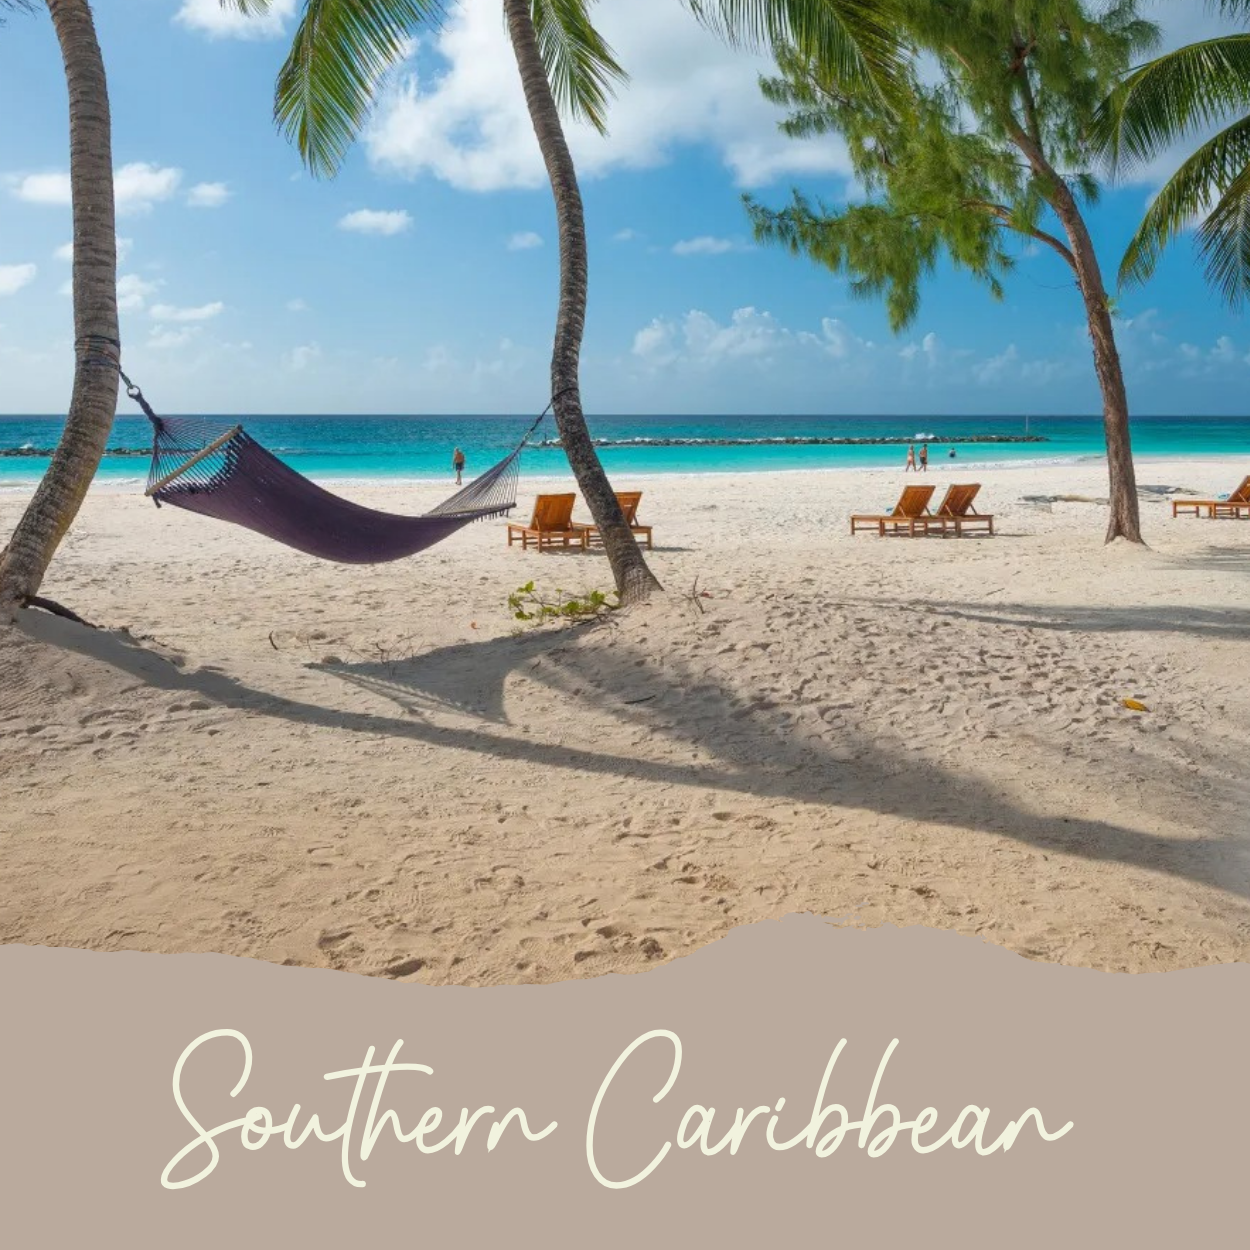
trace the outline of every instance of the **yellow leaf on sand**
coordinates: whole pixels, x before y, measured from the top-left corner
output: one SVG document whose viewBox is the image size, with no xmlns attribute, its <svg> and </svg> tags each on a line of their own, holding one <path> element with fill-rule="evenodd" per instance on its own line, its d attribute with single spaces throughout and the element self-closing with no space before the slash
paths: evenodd
<svg viewBox="0 0 1250 1250">
<path fill-rule="evenodd" d="M 1141 702 L 1137 700 L 1129 698 L 1122 699 L 1122 705 L 1130 710 L 1141 712 L 1146 712 L 1149 710 L 1147 706 Z"/>
</svg>

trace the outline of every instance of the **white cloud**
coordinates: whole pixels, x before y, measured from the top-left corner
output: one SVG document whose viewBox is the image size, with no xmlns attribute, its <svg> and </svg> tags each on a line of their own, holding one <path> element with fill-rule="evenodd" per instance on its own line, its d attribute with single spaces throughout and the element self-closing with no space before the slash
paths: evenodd
<svg viewBox="0 0 1250 1250">
<path fill-rule="evenodd" d="M 681 145 L 710 143 L 743 185 L 759 185 L 790 172 L 850 173 L 844 145 L 837 139 L 791 140 L 777 132 L 781 112 L 764 100 L 756 84 L 759 73 L 772 71 L 768 59 L 732 51 L 700 26 L 672 0 L 617 0 L 596 10 L 596 23 L 632 77 L 610 109 L 608 139 L 583 123 L 568 124 L 569 142 L 582 177 L 600 176 L 612 170 L 654 167 L 671 159 Z M 428 173 L 461 189 L 483 191 L 544 185 L 546 177 L 496 0 L 461 0 L 430 43 L 446 62 L 444 71 L 421 83 L 411 71 L 382 97 L 365 138 L 368 157 L 376 167 L 412 178 Z"/>
<path fill-rule="evenodd" d="M 298 346 L 284 357 L 284 363 L 289 370 L 297 372 L 305 370 L 310 365 L 316 362 L 322 356 L 322 350 L 316 342 Z"/>
<path fill-rule="evenodd" d="M 183 0 L 182 6 L 172 19 L 190 30 L 214 38 L 264 39 L 280 37 L 284 32 L 286 23 L 294 14 L 297 0 L 270 0 L 267 13 L 256 16 L 245 16 L 237 11 L 224 8 L 219 0 Z"/>
<path fill-rule="evenodd" d="M 669 363 L 676 359 L 676 329 L 672 322 L 658 318 L 635 333 L 632 349 L 633 354 L 652 364 L 660 364 Z"/>
<path fill-rule="evenodd" d="M 116 236 L 116 250 L 118 263 L 123 262 L 128 256 L 133 244 L 133 239 Z M 72 241 L 62 245 L 55 250 L 54 255 L 57 259 L 67 262 L 72 262 L 74 250 Z"/>
<path fill-rule="evenodd" d="M 1232 340 L 1227 336 L 1220 336 L 1211 352 L 1211 358 L 1215 361 L 1221 363 L 1229 363 L 1237 360 L 1237 352 Z"/>
<path fill-rule="evenodd" d="M 998 383 L 1019 364 L 1019 351 L 1014 343 L 997 355 L 978 364 L 974 370 L 975 379 L 982 384 Z"/>
<path fill-rule="evenodd" d="M 22 264 L 0 265 L 0 296 L 12 295 L 33 281 L 37 273 L 37 266 L 31 262 Z"/>
<path fill-rule="evenodd" d="M 117 281 L 118 311 L 135 311 L 143 308 L 147 299 L 154 295 L 161 285 L 160 280 L 148 281 L 135 274 L 127 274 L 119 277 Z"/>
<path fill-rule="evenodd" d="M 150 310 L 150 316 L 156 321 L 185 323 L 206 321 L 216 317 L 224 310 L 224 304 L 219 301 L 195 307 L 181 307 L 165 304 L 154 305 Z"/>
<path fill-rule="evenodd" d="M 906 344 L 898 351 L 901 358 L 908 360 L 914 360 L 923 355 L 930 367 L 934 366 L 938 361 L 941 347 L 940 341 L 935 333 L 927 332 L 919 344 L 913 341 Z"/>
<path fill-rule="evenodd" d="M 1201 347 L 1191 342 L 1183 341 L 1173 345 L 1167 337 L 1157 331 L 1141 332 L 1140 323 L 1144 318 L 1126 322 L 1119 336 L 1123 355 L 1130 364 L 1130 370 L 1139 369 L 1145 372 L 1176 371 L 1179 367 L 1179 376 L 1189 378 L 1205 378 L 1239 376 L 1243 365 L 1250 365 L 1250 356 L 1228 335 L 1219 335 L 1210 347 Z"/>
<path fill-rule="evenodd" d="M 216 208 L 221 206 L 230 198 L 231 193 L 226 184 L 219 182 L 198 184 L 190 189 L 187 195 L 187 203 L 189 207 L 198 208 Z"/>
<path fill-rule="evenodd" d="M 175 194 L 181 181 L 182 173 L 178 168 L 160 167 L 144 162 L 126 164 L 115 172 L 114 183 L 116 208 L 119 215 L 148 213 L 155 203 L 167 200 Z"/>
<path fill-rule="evenodd" d="M 779 350 L 789 350 L 797 343 L 805 346 L 816 345 L 834 355 L 843 354 L 840 323 L 825 320 L 821 335 L 806 333 L 797 335 L 779 324 L 772 314 L 749 306 L 734 310 L 728 323 L 722 324 L 702 310 L 691 310 L 676 324 L 660 317 L 635 335 L 632 352 L 650 364 L 671 363 L 679 358 L 701 364 L 715 364 L 734 359 L 766 360 Z"/>
<path fill-rule="evenodd" d="M 147 346 L 160 350 L 167 350 L 186 345 L 195 337 L 198 327 L 184 327 L 176 330 L 163 327 L 154 327 L 147 341 Z"/>
<path fill-rule="evenodd" d="M 539 234 L 530 231 L 513 234 L 507 244 L 508 250 L 527 250 L 542 246 L 543 240 Z"/>
<path fill-rule="evenodd" d="M 404 210 L 394 210 L 388 211 L 361 209 L 348 214 L 339 220 L 338 224 L 341 229 L 353 232 L 386 236 L 393 236 L 409 229 L 412 224 L 411 214 Z"/>
<path fill-rule="evenodd" d="M 701 236 L 694 238 L 680 241 L 673 245 L 672 251 L 676 255 L 682 256 L 693 255 L 714 255 L 721 254 L 735 250 L 737 246 L 732 240 L 709 236 Z"/>
<path fill-rule="evenodd" d="M 797 341 L 806 347 L 818 349 L 821 353 L 840 360 L 863 357 L 875 350 L 876 346 L 871 340 L 866 340 L 858 336 L 843 322 L 837 319 L 822 318 L 819 334 L 803 331 L 797 332 Z"/>
<path fill-rule="evenodd" d="M 167 200 L 175 194 L 182 177 L 181 170 L 171 167 L 161 167 L 145 162 L 133 162 L 114 170 L 114 195 L 116 212 L 120 215 L 147 213 L 158 202 Z M 14 181 L 13 194 L 27 203 L 67 206 L 71 204 L 71 191 L 69 174 L 57 172 L 21 176 Z"/>
<path fill-rule="evenodd" d="M 640 237 L 639 232 L 632 228 L 625 228 L 616 232 L 612 237 L 614 242 L 626 242 L 635 240 Z"/>
<path fill-rule="evenodd" d="M 309 310 L 309 306 L 303 299 L 295 298 L 288 301 L 286 305 L 287 311 L 294 313 L 302 313 Z"/>
<path fill-rule="evenodd" d="M 21 176 L 13 180 L 13 195 L 27 203 L 40 204 L 70 205 L 71 201 L 70 181 L 68 173 L 46 173 Z"/>
<path fill-rule="evenodd" d="M 911 359 L 923 356 L 933 368 L 932 378 L 967 381 L 968 371 L 961 353 L 944 353 L 936 335 L 928 332 L 920 341 L 900 349 L 864 338 L 839 318 L 823 318 L 816 329 L 792 328 L 781 323 L 772 313 L 747 306 L 734 311 L 726 323 L 697 308 L 678 319 L 656 318 L 634 334 L 631 355 L 651 372 L 675 369 L 724 380 L 736 370 L 771 371 L 777 376 L 821 376 L 832 370 L 840 381 L 882 379 L 899 380 L 898 355 Z"/>
</svg>

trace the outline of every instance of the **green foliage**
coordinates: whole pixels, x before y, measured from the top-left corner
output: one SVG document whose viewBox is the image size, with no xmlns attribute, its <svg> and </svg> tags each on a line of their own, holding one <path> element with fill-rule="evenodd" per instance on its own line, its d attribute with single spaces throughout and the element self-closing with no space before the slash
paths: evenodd
<svg viewBox="0 0 1250 1250">
<path fill-rule="evenodd" d="M 703 25 L 732 45 L 767 51 L 788 46 L 835 70 L 840 80 L 881 98 L 893 99 L 905 85 L 908 64 L 905 50 L 898 37 L 897 0 L 681 0 Z"/>
<path fill-rule="evenodd" d="M 438 23 L 453 0 L 304 0 L 303 11 L 275 91 L 274 117 L 280 129 L 295 144 L 314 176 L 334 175 L 366 121 L 381 80 L 402 57 L 412 36 Z M 894 89 L 904 64 L 887 14 L 896 0 L 681 0 L 702 24 L 732 43 L 761 49 L 786 40 L 841 67 L 843 74 L 875 92 Z M 628 76 L 590 20 L 590 11 L 597 0 L 528 0 L 536 37 L 556 102 L 566 115 L 587 121 L 604 134 L 608 99 Z M 249 15 L 267 12 L 272 0 L 218 0 L 223 7 Z"/>
<path fill-rule="evenodd" d="M 778 76 L 760 82 L 765 97 L 789 110 L 783 129 L 795 136 L 838 135 L 845 141 L 864 200 L 840 208 L 813 202 L 796 190 L 788 207 L 777 211 L 745 198 L 757 239 L 786 247 L 850 278 L 852 296 L 884 299 L 893 329 L 901 330 L 918 315 L 921 283 L 945 255 L 999 298 L 1014 263 L 1006 241 L 1013 235 L 1043 243 L 1076 269 L 1071 249 L 1052 222 L 1058 213 L 1071 223 L 1099 191 L 1084 135 L 1099 103 L 1136 56 L 1153 46 L 1158 31 L 1137 15 L 1137 0 L 1118 0 L 1095 13 L 1090 0 L 892 0 L 898 39 L 911 50 L 904 90 L 888 100 L 793 44 L 777 49 Z"/>
<path fill-rule="evenodd" d="M 534 581 L 530 581 L 508 596 L 507 605 L 514 618 L 520 621 L 541 624 L 556 620 L 584 620 L 598 617 L 619 607 L 619 597 L 617 592 L 586 591 L 576 596 L 570 595 L 557 587 L 554 600 L 536 590 Z"/>
<path fill-rule="evenodd" d="M 1250 33 L 1232 33 L 1177 49 L 1131 72 L 1109 95 L 1098 112 L 1091 133 L 1093 143 L 1105 155 L 1112 169 L 1130 170 L 1145 163 L 1174 143 L 1232 119 L 1227 127 L 1202 144 L 1170 179 L 1150 206 L 1121 263 L 1120 283 L 1137 285 L 1149 279 L 1165 249 L 1194 222 L 1201 222 L 1196 241 L 1208 280 L 1227 304 L 1238 309 L 1250 302 Z M 1230 15 L 1250 18 L 1250 0 L 1226 0 L 1210 6 Z"/>
<path fill-rule="evenodd" d="M 297 147 L 314 176 L 331 176 L 337 171 L 368 116 L 377 86 L 388 70 L 402 58 L 411 36 L 425 25 L 434 23 L 444 14 L 440 0 L 306 0 L 287 58 L 279 73 L 274 102 L 274 120 L 282 131 Z M 220 0 L 221 5 L 250 15 L 266 12 L 271 0 Z"/>
<path fill-rule="evenodd" d="M 590 122 L 600 134 L 606 134 L 607 102 L 616 85 L 627 81 L 628 76 L 616 61 L 611 50 L 590 22 L 588 9 L 593 0 L 531 0 L 531 12 L 540 50 L 558 106 L 570 115 Z"/>
</svg>

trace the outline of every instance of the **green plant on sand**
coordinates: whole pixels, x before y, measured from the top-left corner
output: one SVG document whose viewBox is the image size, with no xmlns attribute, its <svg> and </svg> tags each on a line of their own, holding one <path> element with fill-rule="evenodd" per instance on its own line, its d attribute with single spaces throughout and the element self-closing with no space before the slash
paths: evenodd
<svg viewBox="0 0 1250 1250">
<path fill-rule="evenodd" d="M 597 618 L 620 607 L 619 595 L 614 591 L 589 590 L 576 595 L 569 594 L 557 587 L 553 598 L 537 590 L 534 582 L 530 581 L 508 596 L 507 605 L 514 619 L 539 625 L 556 620 L 584 620 Z"/>
</svg>

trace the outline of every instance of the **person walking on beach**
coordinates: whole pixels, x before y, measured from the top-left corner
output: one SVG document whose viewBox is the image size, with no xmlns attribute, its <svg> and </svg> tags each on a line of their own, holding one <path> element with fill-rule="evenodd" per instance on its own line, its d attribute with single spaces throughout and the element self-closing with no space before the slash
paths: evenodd
<svg viewBox="0 0 1250 1250">
<path fill-rule="evenodd" d="M 919 472 L 927 472 L 927 465 L 928 455 L 927 444 L 922 444 L 919 451 Z"/>
<path fill-rule="evenodd" d="M 465 457 L 463 451 L 457 446 L 453 453 L 453 467 L 455 474 L 456 485 L 462 485 L 462 475 L 465 465 Z"/>
<path fill-rule="evenodd" d="M 917 470 L 914 444 L 909 444 L 907 454 L 905 472 L 912 472 Z"/>
</svg>

